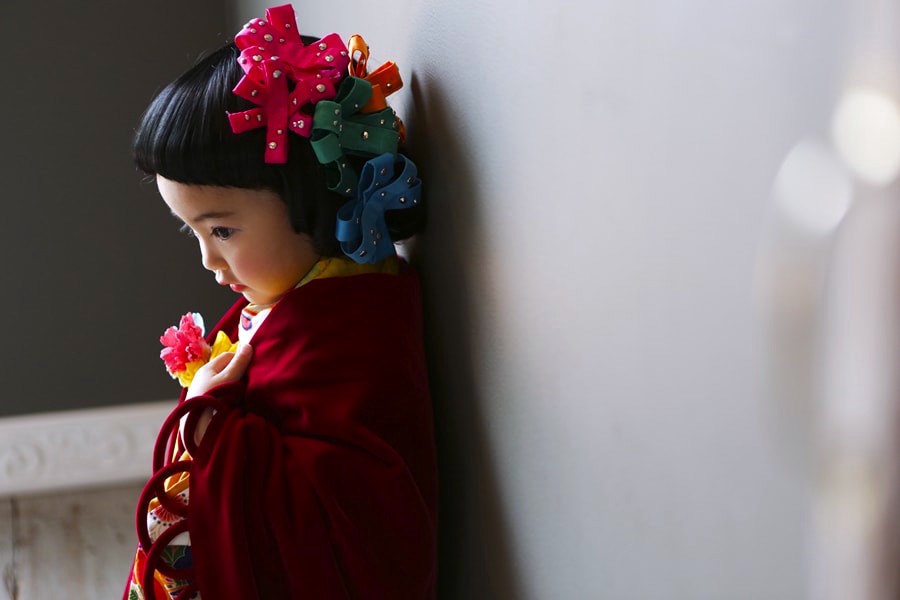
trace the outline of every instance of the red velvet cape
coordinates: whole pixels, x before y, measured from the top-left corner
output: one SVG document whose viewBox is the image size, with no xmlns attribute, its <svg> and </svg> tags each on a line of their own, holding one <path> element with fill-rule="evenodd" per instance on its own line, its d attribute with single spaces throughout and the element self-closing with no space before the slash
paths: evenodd
<svg viewBox="0 0 900 600">
<path fill-rule="evenodd" d="M 367 274 L 314 280 L 288 293 L 272 310 L 252 339 L 254 354 L 244 380 L 215 388 L 199 402 L 216 402 L 218 410 L 199 447 L 191 449 L 190 498 L 187 514 L 194 563 L 193 576 L 203 598 L 215 600 L 370 598 L 413 599 L 435 597 L 437 484 L 432 415 L 422 344 L 420 291 L 413 271 L 403 264 L 400 275 Z M 220 329 L 236 340 L 240 312 L 247 301 L 236 302 L 210 334 L 211 340 Z"/>
</svg>

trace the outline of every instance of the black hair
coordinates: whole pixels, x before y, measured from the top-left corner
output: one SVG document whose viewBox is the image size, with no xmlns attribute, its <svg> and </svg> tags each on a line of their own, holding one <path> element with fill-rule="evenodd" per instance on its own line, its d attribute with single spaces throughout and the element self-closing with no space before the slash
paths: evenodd
<svg viewBox="0 0 900 600">
<path fill-rule="evenodd" d="M 317 251 L 323 256 L 337 256 L 342 253 L 335 237 L 336 211 L 348 199 L 327 189 L 325 169 L 319 164 L 307 139 L 297 135 L 289 135 L 288 159 L 285 164 L 265 163 L 266 130 L 262 128 L 238 134 L 232 132 L 227 114 L 251 109 L 255 105 L 231 92 L 244 73 L 237 61 L 240 51 L 233 43 L 229 43 L 201 60 L 158 94 L 142 115 L 134 137 L 133 151 L 135 164 L 148 175 L 158 175 L 178 183 L 269 190 L 276 192 L 287 204 L 294 231 L 310 235 Z M 421 201 L 418 206 L 398 211 L 387 211 L 385 217 L 392 239 L 397 242 L 413 235 L 424 227 L 424 205 Z M 317 40 L 304 37 L 305 44 Z"/>
</svg>

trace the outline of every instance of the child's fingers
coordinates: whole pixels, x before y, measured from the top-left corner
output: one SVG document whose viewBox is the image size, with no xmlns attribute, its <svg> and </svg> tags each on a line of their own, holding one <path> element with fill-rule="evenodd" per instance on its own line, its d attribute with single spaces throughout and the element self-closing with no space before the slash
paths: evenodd
<svg viewBox="0 0 900 600">
<path fill-rule="evenodd" d="M 252 348 L 248 343 L 240 346 L 236 353 L 230 355 L 232 357 L 227 365 L 221 372 L 225 379 L 230 380 L 237 380 L 243 375 L 247 368 L 252 357 Z"/>
<path fill-rule="evenodd" d="M 207 366 L 214 374 L 219 374 L 230 364 L 235 356 L 235 353 L 227 352 L 217 356 L 210 360 Z"/>
<path fill-rule="evenodd" d="M 205 393 L 214 387 L 228 382 L 240 380 L 246 370 L 252 356 L 252 349 L 247 345 L 242 345 L 236 353 L 228 352 L 219 355 L 212 359 L 197 372 L 187 394 L 188 399 Z"/>
</svg>

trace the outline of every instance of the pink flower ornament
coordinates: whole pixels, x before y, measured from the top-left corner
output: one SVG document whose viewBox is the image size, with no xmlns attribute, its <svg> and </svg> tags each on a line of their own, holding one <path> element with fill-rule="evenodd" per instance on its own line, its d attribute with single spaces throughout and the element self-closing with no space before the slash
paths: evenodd
<svg viewBox="0 0 900 600">
<path fill-rule="evenodd" d="M 164 347 L 160 355 L 170 376 L 178 380 L 182 387 L 189 387 L 197 371 L 210 360 L 223 353 L 236 351 L 238 346 L 237 342 L 232 343 L 229 337 L 222 331 L 217 332 L 216 338 L 211 346 L 204 338 L 204 324 L 201 315 L 197 313 L 187 313 L 181 317 L 179 327 L 169 327 L 159 339 Z"/>
<path fill-rule="evenodd" d="M 184 378 L 192 379 L 197 369 L 210 359 L 211 348 L 204 338 L 204 327 L 201 315 L 197 313 L 189 313 L 182 316 L 178 327 L 170 327 L 166 329 L 160 340 L 164 347 L 160 354 L 168 372 L 174 378 L 179 379 L 184 387 Z"/>
<path fill-rule="evenodd" d="M 265 19 L 253 19 L 235 36 L 235 43 L 242 51 L 238 61 L 245 74 L 233 91 L 239 96 L 257 105 L 257 108 L 228 115 L 232 131 L 239 134 L 257 128 L 266 127 L 265 163 L 285 163 L 287 159 L 288 132 L 309 138 L 312 119 L 302 108 L 336 96 L 335 84 L 345 75 L 350 59 L 345 45 L 337 34 L 331 34 L 308 46 L 304 45 L 297 27 L 293 7 L 289 4 L 267 9 Z"/>
</svg>

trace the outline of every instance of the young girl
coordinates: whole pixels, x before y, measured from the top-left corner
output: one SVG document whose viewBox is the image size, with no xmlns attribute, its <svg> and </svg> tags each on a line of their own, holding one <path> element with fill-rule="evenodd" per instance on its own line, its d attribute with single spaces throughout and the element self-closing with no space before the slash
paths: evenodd
<svg viewBox="0 0 900 600">
<path fill-rule="evenodd" d="M 199 329 L 189 316 L 164 336 L 166 365 L 189 362 L 199 370 L 177 374 L 189 387 L 163 426 L 154 453 L 154 473 L 141 496 L 137 514 L 139 547 L 123 598 L 148 599 L 433 598 L 436 573 L 436 470 L 431 411 L 422 346 L 419 286 L 411 268 L 394 255 L 392 243 L 414 234 L 423 223 L 420 183 L 413 163 L 397 151 L 404 129 L 384 100 L 400 83 L 392 63 L 367 73 L 368 48 L 357 36 L 348 50 L 334 33 L 318 41 L 300 37 L 290 5 L 269 9 L 265 18 L 250 21 L 232 43 L 209 56 L 163 90 L 145 112 L 135 135 L 135 157 L 140 169 L 154 175 L 163 201 L 200 245 L 203 265 L 241 297 L 206 338 L 220 349 L 196 362 Z"/>
</svg>

